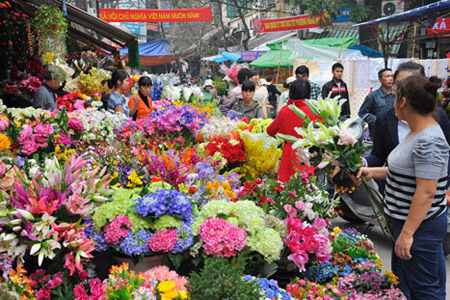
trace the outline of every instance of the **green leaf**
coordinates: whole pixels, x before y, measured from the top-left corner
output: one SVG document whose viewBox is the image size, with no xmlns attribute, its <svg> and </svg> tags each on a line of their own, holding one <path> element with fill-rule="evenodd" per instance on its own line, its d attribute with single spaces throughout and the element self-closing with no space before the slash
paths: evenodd
<svg viewBox="0 0 450 300">
<path fill-rule="evenodd" d="M 268 263 L 264 264 L 263 269 L 263 271 L 264 277 L 268 278 L 269 277 L 276 273 L 279 267 L 277 263 L 273 262 L 272 263 Z"/>
<path fill-rule="evenodd" d="M 294 137 L 294 136 L 278 133 L 277 135 L 276 133 L 276 137 L 288 142 L 294 143 L 297 142 L 298 138 Z"/>
</svg>

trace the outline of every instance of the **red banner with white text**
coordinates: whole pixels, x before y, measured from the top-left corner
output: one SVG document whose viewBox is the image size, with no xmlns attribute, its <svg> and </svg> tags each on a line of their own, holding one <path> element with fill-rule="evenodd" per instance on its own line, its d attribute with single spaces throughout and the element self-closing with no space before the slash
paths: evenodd
<svg viewBox="0 0 450 300">
<path fill-rule="evenodd" d="M 149 22 L 153 23 L 162 22 L 192 22 L 213 21 L 213 18 L 210 7 L 205 7 L 203 8 L 181 9 L 107 9 L 101 8 L 99 12 L 100 18 L 101 19 L 107 22 Z"/>
<path fill-rule="evenodd" d="M 322 19 L 326 20 L 330 20 L 329 15 L 325 12 L 320 16 L 303 15 L 292 17 L 281 18 L 275 19 L 253 19 L 254 29 L 254 33 L 259 33 L 285 31 L 298 30 L 311 28 L 315 28 L 319 27 Z M 330 24 L 321 24 L 324 25 L 331 25 L 331 21 Z M 328 17 L 324 19 L 325 15 Z"/>
<path fill-rule="evenodd" d="M 450 18 L 437 18 L 432 28 L 428 28 L 427 31 L 427 35 L 435 34 L 439 33 L 446 32 L 450 31 Z"/>
</svg>

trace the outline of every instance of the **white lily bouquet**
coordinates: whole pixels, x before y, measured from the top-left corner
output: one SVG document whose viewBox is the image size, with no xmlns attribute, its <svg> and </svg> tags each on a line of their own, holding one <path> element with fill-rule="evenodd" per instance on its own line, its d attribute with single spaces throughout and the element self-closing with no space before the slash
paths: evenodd
<svg viewBox="0 0 450 300">
<path fill-rule="evenodd" d="M 358 188 L 351 180 L 344 181 L 345 172 L 356 175 L 359 170 L 362 166 L 360 158 L 363 148 L 358 142 L 354 130 L 350 126 L 354 121 L 350 119 L 344 122 L 340 122 L 341 105 L 346 101 L 341 101 L 337 98 L 330 99 L 330 98 L 323 99 L 319 98 L 318 100 L 306 100 L 306 104 L 313 114 L 320 116 L 315 121 L 311 121 L 305 113 L 294 105 L 289 106 L 297 115 L 305 121 L 301 127 L 295 128 L 300 138 L 279 134 L 276 136 L 293 143 L 292 148 L 297 150 L 297 154 L 299 161 L 308 165 L 314 165 L 316 168 L 315 173 L 321 170 L 329 173 L 332 178 L 341 171 L 340 181 L 348 183 L 347 190 L 353 191 Z M 371 182 L 367 182 L 363 176 L 362 181 L 362 186 L 365 191 L 373 210 L 375 217 L 386 236 L 392 239 L 392 235 L 389 225 L 389 221 L 384 214 L 383 209 L 383 200 L 381 195 Z"/>
<path fill-rule="evenodd" d="M 332 175 L 336 175 L 341 170 L 346 170 L 355 175 L 361 166 L 360 155 L 363 149 L 361 145 L 358 143 L 353 130 L 348 126 L 352 121 L 351 119 L 344 122 L 340 121 L 341 108 L 344 101 L 341 101 L 337 98 L 330 99 L 330 98 L 323 99 L 319 98 L 318 100 L 306 100 L 306 104 L 313 114 L 320 116 L 315 121 L 311 121 L 305 113 L 294 105 L 289 106 L 297 115 L 305 121 L 302 126 L 295 128 L 296 132 L 300 135 L 300 139 L 289 135 L 278 134 L 277 137 L 293 143 L 292 148 L 297 150 L 297 154 L 299 161 L 309 166 L 313 165 L 318 169 L 326 171 Z"/>
</svg>

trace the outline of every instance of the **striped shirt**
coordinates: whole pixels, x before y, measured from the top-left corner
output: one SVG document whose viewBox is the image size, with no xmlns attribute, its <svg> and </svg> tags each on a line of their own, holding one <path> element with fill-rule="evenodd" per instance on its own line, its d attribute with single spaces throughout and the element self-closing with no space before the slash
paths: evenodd
<svg viewBox="0 0 450 300">
<path fill-rule="evenodd" d="M 438 181 L 436 193 L 432 205 L 424 220 L 434 218 L 443 213 L 446 207 L 446 203 L 445 190 L 448 178 L 447 167 L 450 148 L 439 125 L 426 128 L 412 137 L 408 137 L 397 146 L 390 154 L 388 158 L 388 170 L 384 202 L 385 206 L 385 213 L 395 219 L 402 220 L 406 220 L 416 188 L 416 178 L 418 178 Z"/>
<path fill-rule="evenodd" d="M 129 114 L 129 108 L 125 97 L 114 92 L 112 93 L 111 94 L 108 103 L 108 109 L 112 110 L 114 111 L 117 106 L 121 105 L 124 112 L 124 113 L 128 118 Z"/>
</svg>

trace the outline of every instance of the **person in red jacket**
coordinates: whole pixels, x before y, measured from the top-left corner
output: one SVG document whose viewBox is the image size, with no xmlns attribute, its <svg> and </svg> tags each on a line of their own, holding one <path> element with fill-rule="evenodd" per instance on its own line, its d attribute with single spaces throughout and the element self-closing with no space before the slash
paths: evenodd
<svg viewBox="0 0 450 300">
<path fill-rule="evenodd" d="M 276 118 L 267 129 L 268 134 L 273 137 L 278 133 L 294 136 L 300 139 L 300 137 L 295 130 L 296 127 L 301 127 L 305 121 L 287 106 L 285 106 L 280 111 Z M 286 141 L 284 144 L 278 175 L 280 181 L 287 182 L 296 172 L 307 172 L 313 175 L 314 171 L 314 166 L 309 167 L 300 164 L 295 152 L 292 148 L 292 143 Z M 305 103 L 305 99 L 309 99 L 311 88 L 309 82 L 302 79 L 298 79 L 290 84 L 288 105 L 294 104 L 306 114 L 310 119 L 314 121 L 316 117 L 309 109 Z"/>
</svg>

